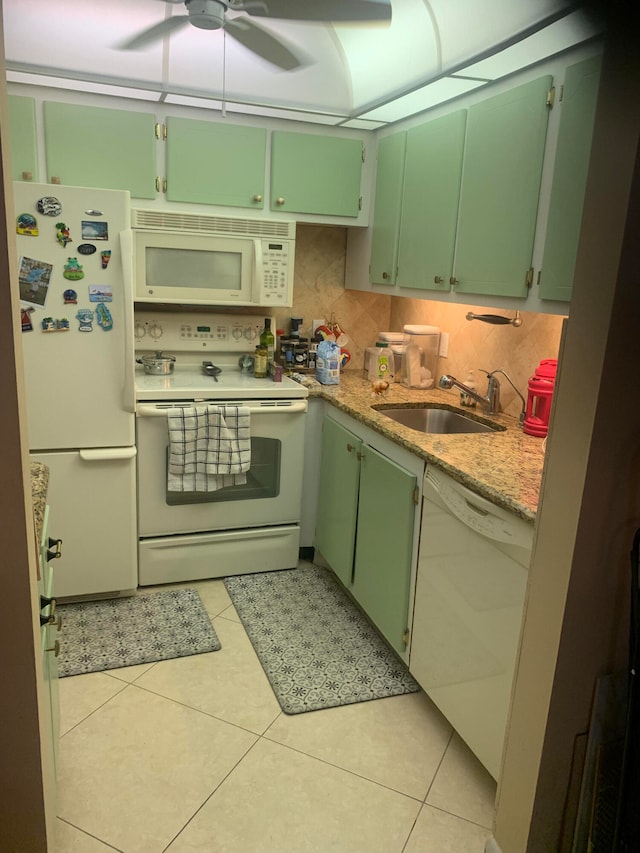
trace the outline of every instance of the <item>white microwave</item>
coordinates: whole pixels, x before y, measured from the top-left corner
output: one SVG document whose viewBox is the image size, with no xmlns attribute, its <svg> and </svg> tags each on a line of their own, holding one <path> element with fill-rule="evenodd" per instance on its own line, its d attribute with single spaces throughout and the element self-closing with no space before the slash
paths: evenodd
<svg viewBox="0 0 640 853">
<path fill-rule="evenodd" d="M 159 302 L 172 304 L 292 307 L 296 222 L 219 217 L 169 211 L 133 209 L 132 214 L 132 239 L 134 286 L 134 299 L 138 302 Z"/>
</svg>

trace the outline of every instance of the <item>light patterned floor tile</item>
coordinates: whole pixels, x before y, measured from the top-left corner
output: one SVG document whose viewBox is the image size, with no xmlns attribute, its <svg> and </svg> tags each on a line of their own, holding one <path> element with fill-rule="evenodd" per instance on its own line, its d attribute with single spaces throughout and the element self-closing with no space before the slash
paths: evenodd
<svg viewBox="0 0 640 853">
<path fill-rule="evenodd" d="M 475 824 L 425 805 L 421 812 L 405 849 L 404 853 L 484 853 L 485 843 L 490 834 L 489 830 Z"/>
<path fill-rule="evenodd" d="M 492 827 L 495 805 L 496 783 L 458 735 L 454 734 L 450 745 L 426 799 L 426 803 L 453 814 L 488 828 Z"/>
<path fill-rule="evenodd" d="M 117 849 L 98 840 L 88 835 L 84 832 L 59 819 L 56 822 L 56 843 L 54 848 L 50 853 L 114 853 Z"/>
<path fill-rule="evenodd" d="M 127 853 L 160 853 L 256 740 L 252 734 L 130 684 L 61 740 L 58 786 L 58 814 L 73 825 Z"/>
<path fill-rule="evenodd" d="M 261 739 L 168 849 L 167 853 L 326 853 L 401 853 L 420 808 L 419 802 L 283 746 Z"/>
<path fill-rule="evenodd" d="M 421 800 L 425 797 L 447 747 L 452 731 L 446 720 L 424 693 L 420 692 L 298 715 L 280 715 L 266 733 L 266 737 L 324 760 Z"/>
<path fill-rule="evenodd" d="M 159 662 L 153 669 L 139 678 L 135 684 L 139 686 L 260 734 L 270 725 L 280 712 L 280 707 L 248 638 L 242 626 L 219 617 L 212 622 L 222 645 L 221 650 L 212 653 Z"/>
<path fill-rule="evenodd" d="M 91 714 L 125 687 L 123 683 L 107 676 L 103 673 L 97 672 L 59 679 L 60 715 L 60 735 L 63 735 Z"/>
<path fill-rule="evenodd" d="M 156 662 L 152 662 L 150 663 L 146 663 L 106 670 L 105 674 L 110 676 L 115 679 L 129 683 L 135 682 L 138 677 L 152 668 Z"/>
</svg>

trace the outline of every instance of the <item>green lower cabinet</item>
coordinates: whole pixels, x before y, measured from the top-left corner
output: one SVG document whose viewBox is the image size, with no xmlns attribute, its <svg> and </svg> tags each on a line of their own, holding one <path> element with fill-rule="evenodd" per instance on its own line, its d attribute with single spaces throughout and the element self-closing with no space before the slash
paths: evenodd
<svg viewBox="0 0 640 853">
<path fill-rule="evenodd" d="M 315 547 L 392 647 L 402 654 L 406 650 L 415 516 L 415 493 L 417 477 L 364 443 L 355 435 L 327 417 L 323 426 L 322 459 Z"/>
<path fill-rule="evenodd" d="M 352 582 L 356 526 L 358 509 L 358 496 L 362 442 L 358 437 L 327 417 L 323 422 L 322 441 L 322 464 L 320 476 L 318 512 L 316 527 L 315 546 L 345 586 L 349 588 Z"/>
<path fill-rule="evenodd" d="M 596 56 L 567 67 L 561 100 L 558 107 L 561 111 L 550 204 L 541 274 L 539 295 L 541 299 L 567 301 L 571 299 L 574 271 L 579 239 L 600 76 L 601 56 Z"/>
<path fill-rule="evenodd" d="M 266 129 L 172 117 L 168 117 L 166 146 L 167 182 L 166 198 L 171 201 L 232 206 L 260 209 L 264 207 L 266 149 Z"/>
<path fill-rule="evenodd" d="M 407 646 L 407 637 L 414 524 L 416 477 L 368 446 L 364 447 L 361 465 L 354 575 L 352 593 L 360 605 L 393 648 L 402 654 Z"/>
<path fill-rule="evenodd" d="M 458 221 L 454 273 L 456 293 L 525 297 L 528 292 L 549 110 L 548 95 L 553 81 L 551 76 L 544 76 L 473 105 L 469 108 Z"/>
<path fill-rule="evenodd" d="M 37 142 L 35 103 L 33 98 L 22 96 L 8 95 L 8 108 L 12 174 L 13 180 L 21 180 L 38 181 Z"/>
<path fill-rule="evenodd" d="M 280 131 L 274 131 L 271 135 L 271 209 L 277 211 L 355 217 L 359 216 L 361 175 L 363 155 L 363 144 L 360 140 L 348 138 Z"/>
<path fill-rule="evenodd" d="M 49 182 L 69 185 L 130 191 L 132 197 L 152 199 L 156 197 L 155 118 L 153 114 L 56 102 L 44 102 L 44 128 L 47 174 Z"/>
</svg>

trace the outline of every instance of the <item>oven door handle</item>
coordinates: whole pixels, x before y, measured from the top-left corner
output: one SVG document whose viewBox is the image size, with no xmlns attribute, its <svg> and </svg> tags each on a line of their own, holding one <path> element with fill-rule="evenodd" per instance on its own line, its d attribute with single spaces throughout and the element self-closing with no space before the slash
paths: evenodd
<svg viewBox="0 0 640 853">
<path fill-rule="evenodd" d="M 272 405 L 274 406 L 243 406 L 249 409 L 250 414 L 259 415 L 286 415 L 303 413 L 307 411 L 307 400 L 301 400 L 286 406 Z M 166 418 L 172 407 L 164 407 L 151 404 L 138 404 L 136 410 L 136 417 L 161 417 Z"/>
</svg>

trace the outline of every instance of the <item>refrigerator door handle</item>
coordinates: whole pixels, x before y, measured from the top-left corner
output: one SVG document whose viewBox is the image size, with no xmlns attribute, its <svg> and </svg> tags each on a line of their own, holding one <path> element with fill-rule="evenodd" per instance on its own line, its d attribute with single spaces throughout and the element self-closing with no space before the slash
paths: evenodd
<svg viewBox="0 0 640 853">
<path fill-rule="evenodd" d="M 134 322 L 133 299 L 133 238 L 131 229 L 120 232 L 120 241 L 124 288 L 124 344 L 125 348 L 123 394 L 123 407 L 125 411 L 135 413 L 135 385 L 134 372 L 135 368 L 134 335 L 133 326 Z"/>
<path fill-rule="evenodd" d="M 136 447 L 131 447 L 109 448 L 85 449 L 79 450 L 79 455 L 81 459 L 88 462 L 103 461 L 128 460 L 134 458 L 137 453 Z"/>
</svg>

